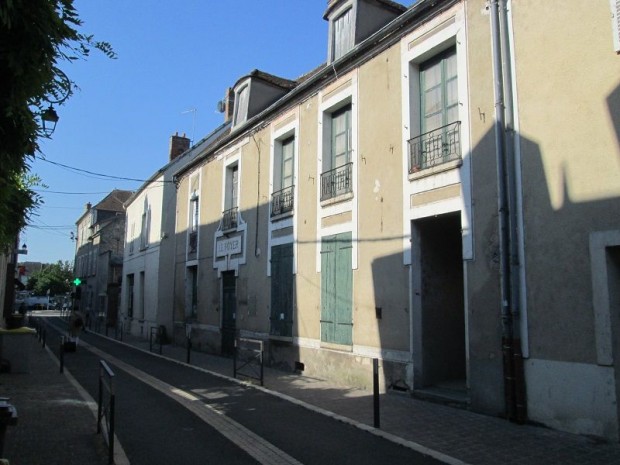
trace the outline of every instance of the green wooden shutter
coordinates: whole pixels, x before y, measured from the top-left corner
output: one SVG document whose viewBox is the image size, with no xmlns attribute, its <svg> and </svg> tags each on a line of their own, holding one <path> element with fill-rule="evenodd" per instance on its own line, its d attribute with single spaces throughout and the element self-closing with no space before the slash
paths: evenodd
<svg viewBox="0 0 620 465">
<path fill-rule="evenodd" d="M 335 342 L 348 345 L 352 345 L 352 237 L 351 232 L 337 235 L 336 250 L 336 313 Z"/>
<path fill-rule="evenodd" d="M 321 341 L 352 345 L 352 233 L 344 233 L 327 237 L 322 241 L 321 260 L 321 300 L 322 304 L 321 321 Z"/>
<path fill-rule="evenodd" d="M 321 250 L 321 340 L 327 342 L 335 342 L 335 336 L 335 249 L 334 236 L 323 238 Z"/>
<path fill-rule="evenodd" d="M 270 332 L 272 335 L 292 337 L 293 309 L 294 305 L 293 296 L 294 292 L 293 285 L 293 247 L 292 243 L 273 247 L 271 253 L 271 319 Z"/>
</svg>

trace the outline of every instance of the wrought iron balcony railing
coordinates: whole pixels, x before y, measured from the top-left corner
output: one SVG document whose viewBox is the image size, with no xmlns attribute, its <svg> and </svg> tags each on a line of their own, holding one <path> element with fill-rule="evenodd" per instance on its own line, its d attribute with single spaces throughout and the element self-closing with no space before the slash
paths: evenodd
<svg viewBox="0 0 620 465">
<path fill-rule="evenodd" d="M 236 229 L 238 225 L 238 207 L 234 207 L 223 212 L 222 219 L 222 230 L 229 230 Z"/>
<path fill-rule="evenodd" d="M 321 201 L 334 198 L 340 195 L 352 192 L 352 162 L 351 162 L 325 172 L 321 174 Z"/>
<path fill-rule="evenodd" d="M 409 140 L 409 172 L 413 173 L 452 161 L 461 159 L 461 152 L 460 129 L 461 122 L 458 121 L 425 133 Z"/>
<path fill-rule="evenodd" d="M 292 211 L 294 206 L 294 186 L 290 186 L 275 192 L 272 194 L 271 209 L 271 217 L 277 216 L 288 212 Z"/>
</svg>

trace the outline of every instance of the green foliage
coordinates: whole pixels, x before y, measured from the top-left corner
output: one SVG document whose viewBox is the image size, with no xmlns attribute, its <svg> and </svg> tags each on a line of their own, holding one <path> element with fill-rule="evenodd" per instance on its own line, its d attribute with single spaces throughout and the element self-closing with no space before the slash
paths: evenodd
<svg viewBox="0 0 620 465">
<path fill-rule="evenodd" d="M 71 96 L 76 85 L 59 69 L 59 62 L 68 62 L 87 57 L 92 49 L 97 49 L 112 59 L 116 57 L 109 43 L 95 41 L 93 36 L 83 34 L 78 29 L 83 25 L 71 0 L 1 0 L 0 5 L 0 124 L 0 224 L 0 248 L 13 244 L 18 233 L 41 202 L 30 188 L 39 182 L 28 175 L 30 162 L 38 151 L 38 139 L 46 136 L 39 125 L 40 113 L 51 103 L 61 103 Z"/>
<path fill-rule="evenodd" d="M 71 286 L 73 278 L 73 273 L 71 263 L 59 261 L 55 264 L 45 264 L 41 270 L 33 273 L 28 279 L 27 289 L 34 291 L 34 295 L 47 295 L 48 288 L 50 291 L 50 295 L 57 295 L 66 293 L 71 291 Z"/>
</svg>

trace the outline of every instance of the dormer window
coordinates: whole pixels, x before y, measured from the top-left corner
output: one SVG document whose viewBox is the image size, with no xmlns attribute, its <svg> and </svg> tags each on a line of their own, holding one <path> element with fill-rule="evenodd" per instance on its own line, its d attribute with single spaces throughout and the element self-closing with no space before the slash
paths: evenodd
<svg viewBox="0 0 620 465">
<path fill-rule="evenodd" d="M 352 49 L 354 45 L 353 24 L 352 16 L 353 18 L 352 8 L 351 7 L 333 21 L 333 41 L 332 45 L 333 55 L 333 60 L 336 60 Z"/>
<path fill-rule="evenodd" d="M 349 52 L 355 47 L 405 11 L 405 7 L 391 0 L 329 0 L 327 9 L 323 17 L 329 24 L 328 61 L 332 62 L 338 60 Z"/>
<path fill-rule="evenodd" d="M 233 120 L 233 126 L 238 125 L 246 121 L 248 116 L 249 96 L 249 84 L 246 84 L 236 92 L 234 113 Z"/>
<path fill-rule="evenodd" d="M 296 82 L 275 76 L 255 69 L 247 75 L 238 80 L 234 87 L 234 106 L 232 122 L 233 128 L 240 126 L 248 120 L 255 116 L 295 87 Z"/>
</svg>

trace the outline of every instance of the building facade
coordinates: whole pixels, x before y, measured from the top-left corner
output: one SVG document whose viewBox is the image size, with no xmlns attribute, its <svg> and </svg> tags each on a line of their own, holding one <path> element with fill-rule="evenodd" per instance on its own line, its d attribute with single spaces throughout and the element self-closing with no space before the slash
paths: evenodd
<svg viewBox="0 0 620 465">
<path fill-rule="evenodd" d="M 164 277 L 172 282 L 172 331 L 180 341 L 191 322 L 194 348 L 219 353 L 232 353 L 236 337 L 258 338 L 265 343 L 269 364 L 366 388 L 372 381 L 372 359 L 380 359 L 382 388 L 410 391 L 413 395 L 451 397 L 480 412 L 507 417 L 516 422 L 535 421 L 564 430 L 618 440 L 620 382 L 618 337 L 620 301 L 620 223 L 620 67 L 617 2 L 600 1 L 561 7 L 555 2 L 492 0 L 420 0 L 408 8 L 387 0 L 335 0 L 328 2 L 324 18 L 328 23 L 327 62 L 298 80 L 288 80 L 255 70 L 237 81 L 223 104 L 231 128 L 196 149 L 196 157 L 175 172 L 176 212 L 171 270 Z"/>
<path fill-rule="evenodd" d="M 84 314 L 87 326 L 95 326 L 116 327 L 118 314 L 122 272 L 125 229 L 125 210 L 123 205 L 133 192 L 115 189 L 96 205 L 87 204 L 85 211 L 76 222 L 76 252 L 74 264 L 74 274 L 82 283 L 75 288 L 74 307 Z"/>
</svg>

